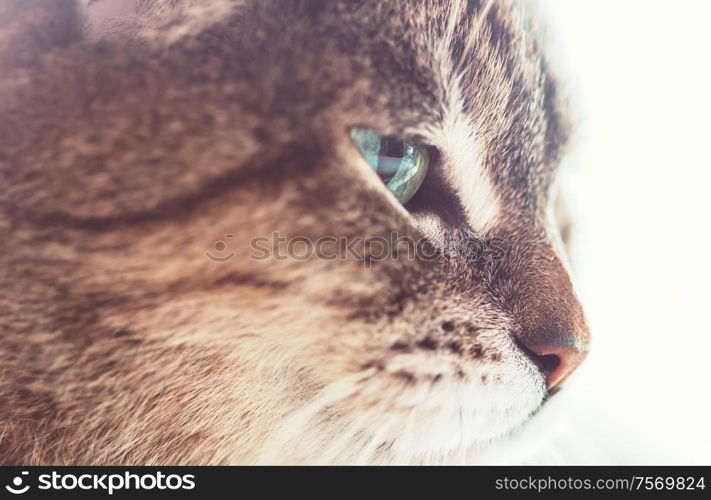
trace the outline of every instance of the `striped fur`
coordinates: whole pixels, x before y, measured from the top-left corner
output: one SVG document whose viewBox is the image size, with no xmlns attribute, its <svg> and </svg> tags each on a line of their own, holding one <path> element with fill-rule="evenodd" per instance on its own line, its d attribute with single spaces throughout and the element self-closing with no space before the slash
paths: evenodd
<svg viewBox="0 0 711 500">
<path fill-rule="evenodd" d="M 517 345 L 520 338 L 544 338 L 555 330 L 573 331 L 580 346 L 588 342 L 587 330 L 548 217 L 556 167 L 567 139 L 568 118 L 541 42 L 539 25 L 521 3 L 510 1 L 284 1 L 139 2 L 139 17 L 122 21 L 110 35 L 89 34 L 83 5 L 66 0 L 3 0 L 0 4 L 0 271 L 0 460 L 3 464 L 464 463 L 475 461 L 480 450 L 523 424 L 541 405 L 546 393 L 543 375 Z M 288 237 L 386 237 L 391 233 L 427 239 L 441 252 L 436 260 L 387 259 L 365 266 L 358 259 L 251 260 L 248 240 L 276 232 Z M 347 127 L 358 125 L 421 138 L 440 152 L 420 194 L 402 208 L 368 168 L 347 136 Z M 219 265 L 204 254 L 226 234 L 235 234 L 236 257 Z M 500 259 L 493 263 L 463 259 L 471 246 L 499 240 Z"/>
</svg>

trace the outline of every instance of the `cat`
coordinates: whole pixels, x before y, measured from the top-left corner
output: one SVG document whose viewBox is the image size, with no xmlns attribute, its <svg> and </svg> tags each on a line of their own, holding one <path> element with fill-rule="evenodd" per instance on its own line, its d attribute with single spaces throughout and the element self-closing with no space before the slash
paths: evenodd
<svg viewBox="0 0 711 500">
<path fill-rule="evenodd" d="M 527 3 L 503 0 L 396 1 L 254 0 L 200 2 L 138 1 L 137 12 L 106 36 L 89 33 L 85 3 L 68 0 L 0 1 L 0 234 L 0 463 L 7 464 L 404 464 L 475 463 L 483 449 L 521 427 L 563 383 L 588 353 L 590 335 L 573 287 L 557 213 L 556 171 L 569 141 L 572 119 L 544 45 L 541 25 Z"/>
</svg>

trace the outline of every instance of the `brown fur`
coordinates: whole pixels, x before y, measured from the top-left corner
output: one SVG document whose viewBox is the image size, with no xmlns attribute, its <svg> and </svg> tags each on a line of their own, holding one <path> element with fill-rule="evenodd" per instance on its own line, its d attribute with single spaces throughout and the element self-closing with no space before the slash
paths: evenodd
<svg viewBox="0 0 711 500">
<path fill-rule="evenodd" d="M 516 408 L 521 376 L 539 392 L 544 378 L 513 344 L 569 332 L 580 345 L 588 342 L 584 319 L 546 221 L 554 174 L 569 127 L 533 21 L 508 2 L 496 1 L 485 11 L 480 2 L 318 1 L 212 2 L 210 13 L 196 7 L 159 10 L 143 2 L 144 16 L 117 38 L 87 41 L 81 11 L 67 0 L 0 3 L 0 240 L 0 462 L 6 464 L 367 463 L 467 461 L 485 443 L 510 429 L 474 436 L 459 428 L 461 447 L 436 440 L 436 424 L 472 405 L 484 413 L 489 397 L 498 401 L 495 412 Z M 348 126 L 365 125 L 386 134 L 440 127 L 452 89 L 445 60 L 454 61 L 465 101 L 460 115 L 477 127 L 482 162 L 500 200 L 496 224 L 483 235 L 470 226 L 448 181 L 429 176 L 430 187 L 403 210 L 360 168 L 363 161 L 347 135 Z M 503 259 L 495 265 L 442 256 L 434 262 L 391 258 L 365 266 L 359 260 L 249 260 L 248 239 L 277 232 L 287 237 L 405 235 L 434 237 L 419 221 L 431 215 L 443 221 L 442 230 L 459 248 L 494 236 L 502 241 Z M 236 258 L 219 265 L 204 254 L 228 233 L 235 233 Z M 431 428 L 433 445 L 412 438 Z M 519 409 L 521 423 L 537 406 Z M 427 393 L 457 383 L 454 392 Z M 475 401 L 459 401 L 459 387 Z"/>
</svg>

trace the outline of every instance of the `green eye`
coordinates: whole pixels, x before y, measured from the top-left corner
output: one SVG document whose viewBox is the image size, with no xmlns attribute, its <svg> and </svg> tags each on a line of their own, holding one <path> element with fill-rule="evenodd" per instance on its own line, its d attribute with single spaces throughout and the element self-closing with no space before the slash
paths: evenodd
<svg viewBox="0 0 711 500">
<path fill-rule="evenodd" d="M 412 198 L 420 187 L 425 177 L 430 159 L 427 149 L 414 142 L 393 136 L 384 136 L 371 129 L 354 127 L 350 129 L 350 136 L 363 155 L 380 177 L 390 191 L 391 191 L 403 205 Z"/>
</svg>

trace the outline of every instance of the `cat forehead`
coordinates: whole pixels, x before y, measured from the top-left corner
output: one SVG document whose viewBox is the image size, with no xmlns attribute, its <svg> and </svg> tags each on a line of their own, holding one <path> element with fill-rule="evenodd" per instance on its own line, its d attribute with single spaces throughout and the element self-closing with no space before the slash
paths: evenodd
<svg viewBox="0 0 711 500">
<path fill-rule="evenodd" d="M 554 172 L 568 138 L 570 126 L 566 108 L 543 46 L 537 21 L 521 1 L 491 0 L 474 1 L 455 0 L 448 2 L 333 2 L 325 4 L 306 2 L 290 13 L 308 28 L 294 28 L 292 43 L 300 37 L 317 40 L 323 46 L 313 54 L 317 66 L 331 67 L 334 71 L 322 73 L 326 81 L 335 74 L 347 75 L 350 82 L 367 81 L 365 86 L 353 85 L 354 94 L 363 94 L 354 100 L 353 117 L 362 112 L 366 117 L 364 125 L 371 125 L 382 132 L 418 136 L 437 147 L 441 153 L 446 177 L 472 228 L 483 232 L 514 213 L 520 216 L 539 216 L 545 203 Z"/>
<path fill-rule="evenodd" d="M 441 118 L 424 127 L 424 136 L 431 136 L 446 158 L 447 173 L 452 189 L 459 198 L 466 218 L 476 231 L 485 232 L 498 224 L 511 224 L 512 217 L 527 219 L 544 217 L 550 185 L 568 138 L 570 127 L 564 102 L 559 95 L 557 80 L 550 70 L 537 22 L 527 11 L 525 2 L 487 1 L 454 3 L 442 11 L 445 29 L 429 28 L 437 31 L 439 37 L 428 37 L 428 59 L 433 60 L 441 100 Z"/>
</svg>

